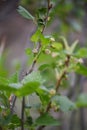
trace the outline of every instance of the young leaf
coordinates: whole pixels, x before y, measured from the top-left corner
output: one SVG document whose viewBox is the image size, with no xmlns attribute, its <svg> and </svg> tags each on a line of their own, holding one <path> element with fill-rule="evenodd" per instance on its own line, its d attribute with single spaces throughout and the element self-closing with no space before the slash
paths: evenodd
<svg viewBox="0 0 87 130">
<path fill-rule="evenodd" d="M 21 6 L 19 6 L 18 10 L 19 14 L 21 14 L 24 18 L 29 19 L 35 20 L 34 19 L 34 18 L 26 9 Z"/>
<path fill-rule="evenodd" d="M 72 45 L 70 48 L 71 52 L 72 53 L 73 53 L 78 43 L 78 40 L 76 40 Z"/>
<path fill-rule="evenodd" d="M 59 126 L 60 124 L 60 122 L 59 121 L 55 119 L 47 113 L 44 114 L 40 116 L 40 117 L 36 119 L 35 124 L 39 125 L 43 126 L 41 125 L 54 126 Z"/>
<path fill-rule="evenodd" d="M 41 31 L 39 29 L 32 35 L 31 40 L 33 42 L 38 42 L 39 40 L 42 36 Z"/>
<path fill-rule="evenodd" d="M 59 96 L 57 95 L 53 97 L 52 100 L 53 101 L 60 107 L 60 111 L 61 109 L 64 113 L 65 112 L 75 109 L 76 107 L 75 103 L 74 103 L 65 96 Z"/>
<path fill-rule="evenodd" d="M 60 39 L 62 39 L 63 42 L 66 50 L 70 50 L 70 48 L 67 41 L 65 37 L 61 36 Z"/>
</svg>

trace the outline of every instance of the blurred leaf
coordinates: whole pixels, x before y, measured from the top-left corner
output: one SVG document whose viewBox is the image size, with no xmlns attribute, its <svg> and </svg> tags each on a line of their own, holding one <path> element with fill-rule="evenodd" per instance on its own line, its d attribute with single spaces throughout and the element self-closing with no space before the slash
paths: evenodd
<svg viewBox="0 0 87 130">
<path fill-rule="evenodd" d="M 57 95 L 53 97 L 52 100 L 52 101 L 57 102 L 55 103 L 59 106 L 60 110 L 64 111 L 65 112 L 75 109 L 76 109 L 76 107 L 75 103 L 74 103 L 65 96 L 59 96 Z"/>
<path fill-rule="evenodd" d="M 76 103 L 78 107 L 87 107 L 87 99 L 86 101 L 87 97 L 87 93 L 83 93 L 79 95 L 77 100 Z"/>
<path fill-rule="evenodd" d="M 75 68 L 75 72 L 82 75 L 87 76 L 87 67 L 79 63 L 78 63 Z"/>
<path fill-rule="evenodd" d="M 0 77 L 0 84 L 4 84 L 5 85 L 9 84 L 9 80 L 3 77 Z"/>
<path fill-rule="evenodd" d="M 43 35 L 40 37 L 42 45 L 48 45 L 50 42 L 50 38 Z"/>
<path fill-rule="evenodd" d="M 6 126 L 7 125 L 11 122 L 12 115 L 10 114 L 7 115 L 3 118 L 2 116 L 0 120 L 0 125 Z"/>
<path fill-rule="evenodd" d="M 17 89 L 15 87 L 11 86 L 8 84 L 9 85 L 3 84 L 0 83 L 0 91 L 3 91 L 1 92 L 5 91 L 10 93 L 10 94 L 15 92 Z"/>
<path fill-rule="evenodd" d="M 9 79 L 9 82 L 12 83 L 17 83 L 19 79 L 18 76 L 18 72 L 16 72 L 16 73 L 12 75 Z"/>
<path fill-rule="evenodd" d="M 19 83 L 11 83 L 8 85 L 12 88 L 15 88 L 16 90 L 22 87 L 23 85 L 22 84 L 18 82 Z"/>
<path fill-rule="evenodd" d="M 2 92 L 5 91 L 11 93 L 9 94 L 14 93 L 15 93 L 15 90 L 16 92 L 18 88 L 22 86 L 23 85 L 19 83 L 15 83 L 13 82 L 18 82 L 18 79 L 17 74 L 14 74 L 9 80 L 5 78 L 0 77 L 0 89 Z"/>
<path fill-rule="evenodd" d="M 87 58 L 87 48 L 80 48 L 75 54 L 76 57 L 81 58 Z"/>
<path fill-rule="evenodd" d="M 41 19 L 47 12 L 47 8 L 40 8 L 39 10 L 38 8 L 39 16 Z"/>
<path fill-rule="evenodd" d="M 37 21 L 39 26 L 44 25 L 45 25 L 45 21 L 44 20 L 46 16 L 47 12 L 47 9 L 45 8 L 40 8 L 39 10 L 38 8 L 37 15 Z"/>
<path fill-rule="evenodd" d="M 29 82 L 25 83 L 22 87 L 18 89 L 15 93 L 17 96 L 25 96 L 33 93 L 36 92 L 36 91 L 40 85 L 41 84 L 37 81 L 38 82 L 34 81 L 33 82 Z"/>
<path fill-rule="evenodd" d="M 40 30 L 39 29 L 32 35 L 31 40 L 33 42 L 38 42 L 42 35 Z"/>
<path fill-rule="evenodd" d="M 18 10 L 19 14 L 21 14 L 24 18 L 29 19 L 35 20 L 34 19 L 34 18 L 26 9 L 21 6 L 19 6 Z"/>
<path fill-rule="evenodd" d="M 60 124 L 60 122 L 59 121 L 55 119 L 47 113 L 46 113 L 42 115 L 38 118 L 37 118 L 35 122 L 37 125 L 41 125 L 41 126 L 45 125 L 50 126 L 59 126 Z"/>
<path fill-rule="evenodd" d="M 41 87 L 37 89 L 36 93 L 38 94 L 42 104 L 44 107 L 47 105 L 50 99 L 49 94 L 48 95 L 49 90 L 45 87 L 43 86 L 39 86 Z"/>
<path fill-rule="evenodd" d="M 3 106 L 7 108 L 8 106 L 9 108 L 9 104 L 8 97 L 5 92 L 1 92 L 0 90 L 0 102 Z M 2 108 L 1 104 L 0 107 L 1 108 Z"/>
<path fill-rule="evenodd" d="M 15 114 L 13 115 L 12 116 L 11 123 L 13 123 L 15 125 L 20 125 L 21 123 L 21 121 L 19 117 Z"/>
<path fill-rule="evenodd" d="M 74 52 L 78 43 L 78 40 L 77 40 L 71 45 L 70 49 L 72 53 Z"/>
<path fill-rule="evenodd" d="M 26 120 L 26 121 L 30 127 L 33 123 L 33 120 L 31 116 L 28 116 Z"/>
<path fill-rule="evenodd" d="M 70 48 L 67 41 L 65 37 L 61 36 L 60 39 L 62 39 L 62 40 L 64 44 L 64 46 L 67 51 L 71 49 Z"/>
<path fill-rule="evenodd" d="M 52 47 L 55 49 L 59 50 L 59 51 L 63 49 L 63 47 L 61 43 L 54 42 L 53 44 L 52 42 Z"/>
<path fill-rule="evenodd" d="M 50 67 L 50 65 L 48 64 L 42 64 L 41 66 L 40 64 L 39 70 L 42 71 L 45 69 Z"/>
</svg>

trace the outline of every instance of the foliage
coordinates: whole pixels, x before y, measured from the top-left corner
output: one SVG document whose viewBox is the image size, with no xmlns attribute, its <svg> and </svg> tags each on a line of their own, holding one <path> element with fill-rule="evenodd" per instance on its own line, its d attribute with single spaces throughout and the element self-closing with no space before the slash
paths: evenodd
<svg viewBox="0 0 87 130">
<path fill-rule="evenodd" d="M 29 62 L 30 67 L 21 81 L 19 81 L 18 77 L 18 73 L 15 73 L 11 78 L 7 78 L 0 76 L 0 127 L 4 129 L 13 129 L 19 127 L 23 130 L 26 128 L 34 129 L 38 126 L 40 126 L 38 129 L 42 128 L 46 126 L 57 126 L 61 124 L 59 120 L 56 119 L 51 115 L 49 113 L 51 109 L 56 112 L 62 111 L 63 112 L 67 112 L 71 110 L 73 110 L 79 107 L 87 106 L 87 102 L 85 101 L 84 103 L 84 100 L 87 96 L 87 95 L 81 95 L 76 102 L 71 101 L 67 96 L 62 95 L 59 91 L 60 87 L 61 87 L 63 82 L 64 82 L 69 78 L 67 77 L 70 73 L 75 72 L 79 74 L 87 76 L 87 68 L 83 63 L 83 59 L 81 58 L 87 58 L 87 49 L 85 48 L 76 49 L 78 42 L 79 41 L 76 41 L 70 45 L 64 36 L 58 36 L 57 40 L 54 35 L 46 35 L 45 36 L 44 31 L 49 20 L 49 16 L 52 12 L 51 11 L 53 7 L 53 6 L 50 2 L 50 0 L 48 0 L 47 5 L 48 6 L 43 8 L 38 9 L 36 16 L 37 17 L 34 17 L 27 11 L 22 7 L 19 7 L 19 13 L 24 17 L 28 19 L 32 19 L 35 23 L 37 25 L 37 29 L 35 33 L 31 36 L 31 42 L 32 40 L 34 46 L 33 51 L 31 48 L 27 48 L 26 51 L 27 56 L 31 59 Z M 14 108 L 14 103 L 15 103 L 12 99 L 11 93 L 12 94 L 14 94 L 18 99 L 22 98 L 22 104 L 21 119 L 17 114 L 13 114 Z M 27 96 L 30 96 L 35 93 L 37 95 L 40 101 L 39 106 L 37 101 L 35 105 L 25 104 L 25 100 Z M 37 118 L 33 119 L 32 115 L 30 113 L 31 108 L 35 108 L 39 114 Z M 67 9 L 65 13 L 67 13 L 67 11 L 72 9 L 71 5 L 66 6 Z M 62 8 L 58 8 L 60 12 L 61 16 L 59 17 L 63 18 L 62 16 L 63 10 L 60 9 Z M 24 120 L 24 116 L 27 111 L 26 117 L 27 116 Z"/>
</svg>

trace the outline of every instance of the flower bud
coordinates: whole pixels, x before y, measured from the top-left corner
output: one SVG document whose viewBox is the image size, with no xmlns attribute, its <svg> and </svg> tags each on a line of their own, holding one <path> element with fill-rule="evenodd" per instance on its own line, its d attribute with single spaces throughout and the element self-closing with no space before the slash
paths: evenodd
<svg viewBox="0 0 87 130">
<path fill-rule="evenodd" d="M 79 63 L 83 63 L 83 59 L 81 58 L 79 59 L 78 60 Z"/>
<path fill-rule="evenodd" d="M 56 94 L 56 90 L 55 89 L 51 89 L 49 93 L 51 94 L 49 95 L 53 95 L 52 96 Z"/>
<path fill-rule="evenodd" d="M 55 42 L 55 40 L 52 36 L 50 39 L 51 42 Z"/>
<path fill-rule="evenodd" d="M 36 53 L 37 55 L 38 51 L 37 49 L 33 49 L 32 51 L 35 55 Z"/>
<path fill-rule="evenodd" d="M 58 56 L 58 53 L 54 52 L 52 52 L 51 56 L 54 58 Z"/>
<path fill-rule="evenodd" d="M 45 53 L 48 54 L 52 53 L 51 52 L 49 49 L 45 49 Z"/>
</svg>

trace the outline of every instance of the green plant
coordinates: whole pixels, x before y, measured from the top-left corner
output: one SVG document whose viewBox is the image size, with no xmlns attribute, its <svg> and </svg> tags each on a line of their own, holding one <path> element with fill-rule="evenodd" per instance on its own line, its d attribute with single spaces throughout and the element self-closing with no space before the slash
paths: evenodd
<svg viewBox="0 0 87 130">
<path fill-rule="evenodd" d="M 0 125 L 2 129 L 14 129 L 21 126 L 21 130 L 24 130 L 24 128 L 29 128 L 33 130 L 39 125 L 38 130 L 43 130 L 41 129 L 48 125 L 52 126 L 56 126 L 60 125 L 60 122 L 51 115 L 49 113 L 51 109 L 55 111 L 55 112 L 59 112 L 61 110 L 62 112 L 66 112 L 77 108 L 80 107 L 83 101 L 84 95 L 82 99 L 81 96 L 76 103 L 71 101 L 67 96 L 62 95 L 59 91 L 60 87 L 62 87 L 63 83 L 67 82 L 68 80 L 68 74 L 72 72 L 74 72 L 87 76 L 87 68 L 83 65 L 83 61 L 82 58 L 87 58 L 87 50 L 86 48 L 82 48 L 78 49 L 77 48 L 78 41 L 77 40 L 70 46 L 64 36 L 58 36 L 57 40 L 54 35 L 45 35 L 44 32 L 45 29 L 50 17 L 50 13 L 52 10 L 53 6 L 50 1 L 51 0 L 47 0 L 47 7 L 40 8 L 37 13 L 36 18 L 34 17 L 29 13 L 23 7 L 19 7 L 19 13 L 23 16 L 28 19 L 32 19 L 34 23 L 38 25 L 36 32 L 32 35 L 31 40 L 34 46 L 33 47 L 33 51 L 30 47 L 26 49 L 26 53 L 29 58 L 29 62 L 28 63 L 30 66 L 29 70 L 26 72 L 24 77 L 20 82 L 18 78 L 18 73 L 16 73 L 8 79 L 4 78 L 1 75 L 0 80 Z M 21 119 L 17 114 L 13 114 L 15 100 L 12 100 L 12 96 L 9 100 L 9 98 L 11 94 L 13 94 L 18 98 L 22 97 Z M 29 96 L 33 94 L 37 95 L 40 101 L 39 103 L 37 102 L 33 105 L 29 104 L 25 102 L 28 95 Z M 37 110 L 39 114 L 37 118 L 33 119 L 31 114 L 30 113 L 30 109 L 33 108 L 37 109 Z M 87 103 L 84 102 L 83 106 L 87 106 Z M 26 119 L 24 119 L 24 115 L 26 115 Z"/>
</svg>

